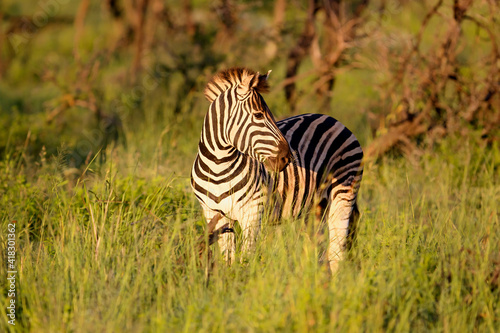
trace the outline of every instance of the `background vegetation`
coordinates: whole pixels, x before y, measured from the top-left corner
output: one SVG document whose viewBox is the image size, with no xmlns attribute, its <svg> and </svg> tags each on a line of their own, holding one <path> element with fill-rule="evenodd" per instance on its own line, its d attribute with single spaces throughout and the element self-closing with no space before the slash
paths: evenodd
<svg viewBox="0 0 500 333">
<path fill-rule="evenodd" d="M 500 123 L 498 3 L 492 0 L 460 1 L 351 1 L 279 0 L 272 2 L 127 0 L 117 1 L 63 0 L 0 2 L 0 126 L 0 207 L 2 258 L 6 259 L 7 224 L 17 219 L 17 326 L 9 326 L 5 315 L 0 316 L 1 331 L 286 331 L 500 331 L 500 185 L 500 151 L 498 145 Z M 205 222 L 189 186 L 190 167 L 195 157 L 200 128 L 208 105 L 202 93 L 205 82 L 219 69 L 239 65 L 264 72 L 272 68 L 270 93 L 264 97 L 278 119 L 305 112 L 326 113 L 340 120 L 356 134 L 368 155 L 360 195 L 361 218 L 358 242 L 335 276 L 331 276 L 321 259 L 325 240 L 307 228 L 302 220 L 286 221 L 279 226 L 264 225 L 256 254 L 243 263 L 227 267 L 215 258 L 214 268 L 206 250 L 199 255 L 199 238 L 204 236 Z M 4 279 L 0 299 L 3 309 L 9 300 Z M 0 276 L 6 277 L 6 264 L 2 264 Z"/>
</svg>

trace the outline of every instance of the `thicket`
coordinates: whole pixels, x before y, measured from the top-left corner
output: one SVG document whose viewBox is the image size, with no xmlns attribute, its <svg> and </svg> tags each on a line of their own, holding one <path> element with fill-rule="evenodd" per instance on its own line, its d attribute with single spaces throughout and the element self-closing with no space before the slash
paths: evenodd
<svg viewBox="0 0 500 333">
<path fill-rule="evenodd" d="M 335 115 L 345 92 L 337 81 L 351 75 L 359 81 L 343 89 L 360 97 L 359 109 L 350 112 L 370 125 L 371 134 L 362 137 L 368 157 L 377 157 L 389 152 L 411 156 L 450 134 L 480 131 L 486 145 L 498 142 L 500 124 L 498 3 L 490 0 L 433 1 L 415 2 L 398 0 L 358 1 L 323 0 L 262 2 L 210 1 L 184 1 L 170 4 L 159 0 L 59 1 L 48 2 L 4 2 L 0 13 L 0 104 L 3 126 L 8 129 L 1 136 L 0 150 L 5 153 L 7 145 L 21 148 L 25 143 L 36 157 L 44 146 L 52 155 L 63 140 L 72 152 L 72 165 L 79 167 L 111 143 L 126 144 L 127 131 L 136 129 L 138 123 L 148 127 L 164 122 L 176 126 L 179 122 L 191 126 L 194 118 L 202 118 L 206 107 L 200 93 L 207 79 L 219 69 L 236 65 L 248 66 L 260 70 L 274 69 L 272 78 L 273 90 L 269 98 L 273 110 L 280 116 L 312 110 Z M 164 127 L 156 136 L 170 135 L 176 130 Z M 339 117 L 348 118 L 352 115 L 339 113 Z M 83 128 L 85 136 L 77 135 Z"/>
</svg>

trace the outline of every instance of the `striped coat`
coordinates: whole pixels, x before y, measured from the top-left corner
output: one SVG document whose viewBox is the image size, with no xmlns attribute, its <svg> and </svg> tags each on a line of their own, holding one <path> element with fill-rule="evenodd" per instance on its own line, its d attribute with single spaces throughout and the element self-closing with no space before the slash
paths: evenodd
<svg viewBox="0 0 500 333">
<path fill-rule="evenodd" d="M 317 218 L 326 220 L 329 231 L 328 257 L 331 269 L 335 270 L 349 239 L 353 237 L 357 214 L 356 196 L 362 176 L 362 149 L 353 134 L 339 122 L 329 116 L 317 114 L 300 115 L 276 122 L 260 93 L 267 91 L 267 76 L 242 68 L 234 68 L 219 73 L 206 85 L 205 94 L 211 104 L 204 121 L 197 156 L 192 169 L 192 187 L 203 208 L 204 214 L 208 221 L 218 214 L 223 216 L 219 224 L 239 222 L 243 232 L 244 243 L 243 252 L 253 248 L 263 214 L 269 210 L 277 220 L 283 217 L 296 217 L 316 206 Z M 234 260 L 235 245 L 233 234 L 223 234 L 219 244 L 227 260 Z"/>
</svg>

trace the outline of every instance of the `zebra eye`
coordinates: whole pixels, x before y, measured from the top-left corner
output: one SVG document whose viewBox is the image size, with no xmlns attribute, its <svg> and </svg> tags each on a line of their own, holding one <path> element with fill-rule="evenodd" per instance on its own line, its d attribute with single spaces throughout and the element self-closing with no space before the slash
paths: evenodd
<svg viewBox="0 0 500 333">
<path fill-rule="evenodd" d="M 254 116 L 257 120 L 261 120 L 264 119 L 264 113 L 260 112 L 256 113 L 255 112 Z"/>
</svg>

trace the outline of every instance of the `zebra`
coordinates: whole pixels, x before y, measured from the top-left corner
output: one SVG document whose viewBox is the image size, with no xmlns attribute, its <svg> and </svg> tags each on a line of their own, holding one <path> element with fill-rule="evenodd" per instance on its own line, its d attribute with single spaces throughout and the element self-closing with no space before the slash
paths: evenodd
<svg viewBox="0 0 500 333">
<path fill-rule="evenodd" d="M 296 217 L 316 206 L 317 210 L 316 217 L 326 219 L 329 233 L 329 243 L 327 253 L 330 270 L 335 272 L 346 251 L 352 244 L 359 215 L 356 199 L 363 173 L 362 159 L 363 151 L 356 137 L 341 123 L 330 116 L 318 114 L 306 114 L 294 116 L 277 122 L 261 94 L 269 91 L 268 78 L 271 71 L 264 75 L 246 68 L 238 67 L 219 72 L 208 82 L 204 91 L 205 96 L 211 104 L 204 120 L 196 158 L 191 171 L 191 186 L 202 207 L 205 220 L 219 219 L 217 227 L 228 224 L 233 226 L 235 221 L 239 222 L 243 235 L 242 254 L 251 251 L 254 247 L 266 209 L 270 210 L 276 219 Z M 226 233 L 221 235 L 218 242 L 224 258 L 230 263 L 235 261 L 235 233 Z"/>
</svg>

